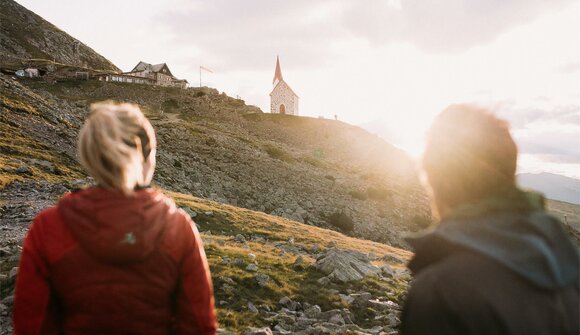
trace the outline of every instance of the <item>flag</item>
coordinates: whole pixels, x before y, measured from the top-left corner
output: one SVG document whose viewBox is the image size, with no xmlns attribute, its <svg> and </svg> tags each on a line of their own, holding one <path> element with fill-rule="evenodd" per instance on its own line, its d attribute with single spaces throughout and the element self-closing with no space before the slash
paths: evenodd
<svg viewBox="0 0 580 335">
<path fill-rule="evenodd" d="M 203 66 L 200 66 L 200 69 L 203 70 L 204 70 L 208 72 L 212 73 L 214 72 L 209 69 Z"/>
</svg>

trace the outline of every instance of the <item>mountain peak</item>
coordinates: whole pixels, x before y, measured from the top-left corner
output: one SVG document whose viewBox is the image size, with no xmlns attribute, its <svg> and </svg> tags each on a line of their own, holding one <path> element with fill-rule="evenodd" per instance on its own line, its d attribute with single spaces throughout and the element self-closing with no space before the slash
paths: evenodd
<svg viewBox="0 0 580 335">
<path fill-rule="evenodd" d="M 69 65 L 116 72 L 121 72 L 114 64 L 83 43 L 19 4 L 12 0 L 0 0 L 0 53 L 3 57 L 2 61 L 19 61 L 31 59 L 45 59 Z"/>
</svg>

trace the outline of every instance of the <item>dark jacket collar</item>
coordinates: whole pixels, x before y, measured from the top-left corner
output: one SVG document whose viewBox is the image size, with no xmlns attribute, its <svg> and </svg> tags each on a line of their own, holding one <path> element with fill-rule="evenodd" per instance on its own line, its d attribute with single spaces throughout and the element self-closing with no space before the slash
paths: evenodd
<svg viewBox="0 0 580 335">
<path fill-rule="evenodd" d="M 409 264 L 409 268 L 415 274 L 453 254 L 466 251 L 475 252 L 495 260 L 534 284 L 543 288 L 552 289 L 567 286 L 578 281 L 580 261 L 578 251 L 563 229 L 559 221 L 531 203 L 524 205 L 521 198 L 510 205 L 508 198 L 502 205 L 500 199 L 486 200 L 481 207 L 474 206 L 470 209 L 454 213 L 442 221 L 440 225 L 421 235 L 407 239 L 415 250 L 416 254 Z M 499 208 L 488 204 L 501 204 Z"/>
</svg>

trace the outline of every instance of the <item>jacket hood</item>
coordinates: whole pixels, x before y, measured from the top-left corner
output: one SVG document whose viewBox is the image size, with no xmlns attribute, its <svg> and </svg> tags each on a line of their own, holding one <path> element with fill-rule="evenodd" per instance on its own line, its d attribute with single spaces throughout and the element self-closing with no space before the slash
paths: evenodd
<svg viewBox="0 0 580 335">
<path fill-rule="evenodd" d="M 159 191 L 151 189 L 144 189 L 138 190 L 131 196 L 127 196 L 119 192 L 99 187 L 95 187 L 67 195 L 59 201 L 57 206 L 65 225 L 77 240 L 82 248 L 90 254 L 100 260 L 109 263 L 121 264 L 135 262 L 145 259 L 154 251 L 163 232 L 170 213 L 175 211 L 175 205 L 171 202 Z"/>
<path fill-rule="evenodd" d="M 409 243 L 416 249 L 416 255 L 409 265 L 412 271 L 417 272 L 458 249 L 456 247 L 467 249 L 494 259 L 533 284 L 546 289 L 555 289 L 565 287 L 578 282 L 580 274 L 580 259 L 578 250 L 562 227 L 559 221 L 536 206 L 532 206 L 523 211 L 477 211 L 478 215 L 454 215 L 442 221 L 440 225 L 430 232 L 418 237 L 408 239 Z"/>
</svg>

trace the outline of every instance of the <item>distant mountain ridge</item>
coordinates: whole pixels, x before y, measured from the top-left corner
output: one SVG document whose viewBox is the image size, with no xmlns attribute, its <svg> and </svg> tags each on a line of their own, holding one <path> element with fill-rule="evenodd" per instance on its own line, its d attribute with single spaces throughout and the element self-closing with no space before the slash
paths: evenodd
<svg viewBox="0 0 580 335">
<path fill-rule="evenodd" d="M 121 72 L 114 64 L 83 43 L 58 28 L 41 17 L 12 0 L 0 0 L 0 62 L 15 59 L 46 59 L 69 65 L 116 72 Z"/>
<path fill-rule="evenodd" d="M 517 178 L 520 186 L 542 192 L 547 198 L 580 205 L 580 179 L 576 179 L 556 174 L 548 173 L 541 173 L 537 174 L 527 173 L 522 174 L 518 174 Z"/>
</svg>

